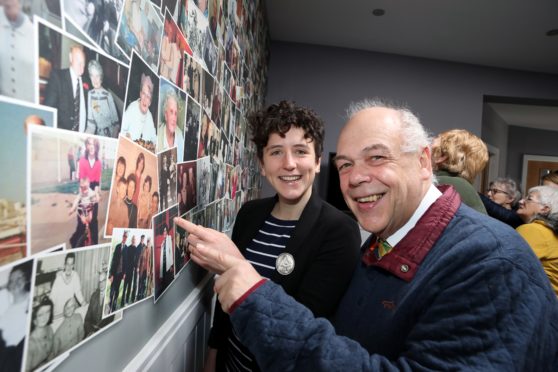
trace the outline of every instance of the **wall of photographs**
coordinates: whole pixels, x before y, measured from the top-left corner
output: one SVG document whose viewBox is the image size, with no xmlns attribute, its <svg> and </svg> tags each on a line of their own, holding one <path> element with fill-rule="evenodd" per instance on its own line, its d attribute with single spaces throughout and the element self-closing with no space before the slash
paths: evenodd
<svg viewBox="0 0 558 372">
<path fill-rule="evenodd" d="M 246 114 L 263 106 L 267 77 L 268 35 L 262 0 L 0 0 L 0 137 L 3 141 L 0 151 L 0 272 L 0 370 L 36 370 L 53 365 L 95 336 L 124 318 L 122 311 L 146 300 L 159 301 L 190 264 L 186 245 L 187 233 L 172 223 L 176 216 L 225 232 L 231 231 L 236 212 L 245 201 L 257 197 L 261 186 L 255 153 L 246 133 Z"/>
</svg>

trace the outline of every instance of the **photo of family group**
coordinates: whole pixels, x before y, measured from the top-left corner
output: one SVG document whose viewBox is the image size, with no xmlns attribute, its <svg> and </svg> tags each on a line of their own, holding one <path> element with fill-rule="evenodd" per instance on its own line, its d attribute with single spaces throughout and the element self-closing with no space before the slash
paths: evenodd
<svg viewBox="0 0 558 372">
<path fill-rule="evenodd" d="M 29 229 L 29 241 L 30 255 L 44 251 L 61 242 L 65 242 L 68 247 L 77 248 L 104 242 L 103 233 L 106 223 L 106 216 L 117 140 L 109 138 L 39 126 L 30 126 L 29 131 L 30 138 L 28 163 L 30 192 L 28 202 L 30 206 Z"/>
<path fill-rule="evenodd" d="M 114 162 L 114 171 L 111 175 L 112 178 L 105 236 L 112 236 L 113 228 L 135 228 L 146 229 L 151 227 L 151 219 L 159 210 L 158 202 L 159 198 L 159 180 L 157 160 L 157 156 L 123 136 L 119 136 L 118 145 Z"/>
<path fill-rule="evenodd" d="M 103 301 L 110 247 L 109 245 L 100 245 L 80 250 L 52 253 L 47 256 L 41 256 L 37 260 L 33 275 L 34 290 L 32 294 L 32 305 L 28 328 L 25 352 L 25 370 L 30 371 L 47 364 L 54 360 L 60 355 L 76 347 L 83 342 L 122 317 L 121 313 L 114 317 L 103 318 Z"/>
</svg>

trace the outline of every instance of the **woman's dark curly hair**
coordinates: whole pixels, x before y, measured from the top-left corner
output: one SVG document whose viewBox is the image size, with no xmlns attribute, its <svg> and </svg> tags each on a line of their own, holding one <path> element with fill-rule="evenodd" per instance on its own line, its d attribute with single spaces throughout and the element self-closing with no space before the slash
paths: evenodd
<svg viewBox="0 0 558 372">
<path fill-rule="evenodd" d="M 249 116 L 248 121 L 248 125 L 251 135 L 251 139 L 256 146 L 258 159 L 263 160 L 263 150 L 266 145 L 271 134 L 276 133 L 284 138 L 286 133 L 290 130 L 292 126 L 303 129 L 305 134 L 304 138 L 309 139 L 313 142 L 317 161 L 323 151 L 324 129 L 324 125 L 322 120 L 317 116 L 315 112 L 308 108 L 297 106 L 295 102 L 283 100 L 277 104 L 272 104 L 266 109 L 256 112 Z"/>
</svg>

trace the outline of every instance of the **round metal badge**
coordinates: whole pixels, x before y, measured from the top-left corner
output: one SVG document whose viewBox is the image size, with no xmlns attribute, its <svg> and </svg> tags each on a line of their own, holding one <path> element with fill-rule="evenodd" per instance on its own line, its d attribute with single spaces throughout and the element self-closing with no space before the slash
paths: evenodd
<svg viewBox="0 0 558 372">
<path fill-rule="evenodd" d="M 295 264 L 294 257 L 289 253 L 282 253 L 277 257 L 276 262 L 276 270 L 282 275 L 289 275 L 294 270 Z"/>
</svg>

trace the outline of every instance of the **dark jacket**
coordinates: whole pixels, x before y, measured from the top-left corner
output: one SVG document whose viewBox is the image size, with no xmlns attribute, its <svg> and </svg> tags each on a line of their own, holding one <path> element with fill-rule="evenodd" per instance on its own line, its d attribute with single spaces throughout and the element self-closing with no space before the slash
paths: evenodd
<svg viewBox="0 0 558 372">
<path fill-rule="evenodd" d="M 314 318 L 308 310 L 298 304 L 272 283 L 266 282 L 249 295 L 231 315 L 231 320 L 240 339 L 252 351 L 263 370 L 274 371 L 440 370 L 517 371 L 556 371 L 558 366 L 558 301 L 538 260 L 526 243 L 513 229 L 460 203 L 458 194 L 450 188 L 429 209 L 413 229 L 376 265 L 359 264 L 335 317 L 335 329 L 327 320 Z"/>
<path fill-rule="evenodd" d="M 342 295 L 345 291 L 358 260 L 360 241 L 360 232 L 355 221 L 320 198 L 315 189 L 310 199 L 305 207 L 293 233 L 288 241 L 285 251 L 294 257 L 295 267 L 290 275 L 281 275 L 276 271 L 272 280 L 282 286 L 286 292 L 308 307 L 316 316 L 327 317 L 332 316 Z M 274 197 L 247 202 L 239 211 L 233 231 L 232 239 L 242 253 L 271 212 L 278 199 Z M 214 323 L 209 340 L 210 347 L 219 349 L 224 344 L 231 329 L 228 316 L 217 306 L 215 310 Z"/>
<path fill-rule="evenodd" d="M 75 86 L 73 86 L 71 78 L 70 70 L 68 68 L 60 70 L 52 70 L 50 76 L 45 92 L 43 104 L 57 109 L 58 128 L 72 130 L 74 123 L 74 96 Z M 87 111 L 87 96 L 89 84 L 84 80 L 82 75 L 82 81 L 84 97 L 84 106 Z M 86 119 L 88 114 L 84 113 Z"/>
</svg>

